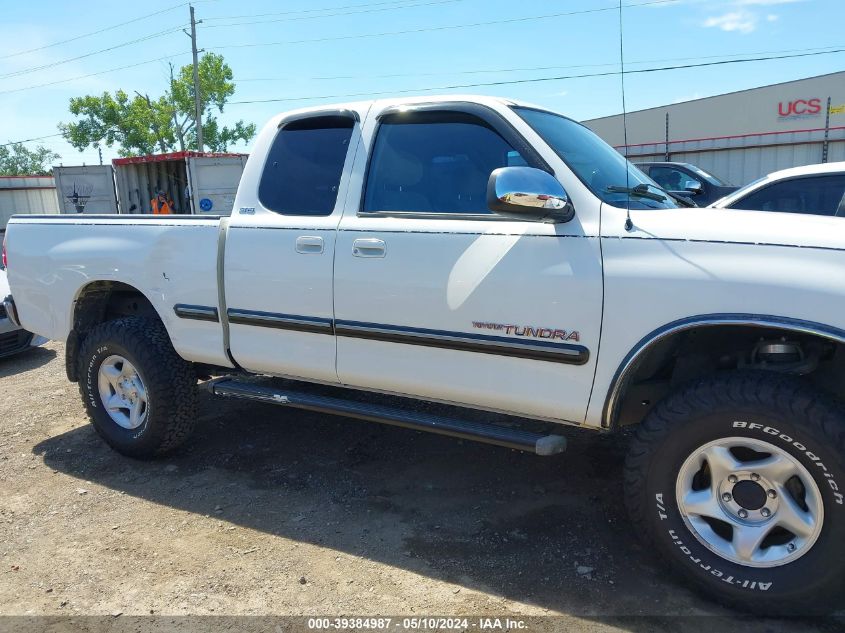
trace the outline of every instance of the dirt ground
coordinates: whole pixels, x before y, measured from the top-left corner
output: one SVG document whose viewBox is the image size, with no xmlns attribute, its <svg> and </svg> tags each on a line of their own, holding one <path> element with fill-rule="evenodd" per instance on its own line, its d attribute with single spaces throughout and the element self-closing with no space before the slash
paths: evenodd
<svg viewBox="0 0 845 633">
<path fill-rule="evenodd" d="M 625 437 L 604 437 L 581 431 L 567 432 L 571 445 L 562 457 L 542 458 L 504 449 L 330 416 L 220 400 L 203 394 L 197 432 L 187 446 L 168 458 L 151 462 L 132 461 L 110 450 L 87 423 L 76 386 L 65 379 L 63 346 L 53 343 L 0 363 L 0 616 L 107 616 L 114 620 L 143 615 L 418 615 L 529 617 L 535 627 L 590 631 L 835 630 L 843 621 L 758 622 L 728 611 L 688 590 L 640 545 L 626 521 L 620 484 Z M 8 628 L 13 619 L 0 618 L 0 628 Z"/>
</svg>

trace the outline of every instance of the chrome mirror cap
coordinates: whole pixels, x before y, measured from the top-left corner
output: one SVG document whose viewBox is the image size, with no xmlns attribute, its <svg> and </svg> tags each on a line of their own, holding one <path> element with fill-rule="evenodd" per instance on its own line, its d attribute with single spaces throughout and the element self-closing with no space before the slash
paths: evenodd
<svg viewBox="0 0 845 633">
<path fill-rule="evenodd" d="M 488 181 L 487 194 L 487 207 L 496 214 L 514 219 L 552 223 L 561 223 L 570 221 L 574 216 L 574 209 L 564 189 L 554 176 L 542 170 L 530 167 L 518 166 L 499 168 L 493 171 Z"/>
</svg>

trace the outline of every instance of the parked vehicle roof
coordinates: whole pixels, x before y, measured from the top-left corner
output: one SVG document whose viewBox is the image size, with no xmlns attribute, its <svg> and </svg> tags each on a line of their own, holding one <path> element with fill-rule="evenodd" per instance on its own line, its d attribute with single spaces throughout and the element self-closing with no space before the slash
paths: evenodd
<svg viewBox="0 0 845 633">
<path fill-rule="evenodd" d="M 773 172 L 757 180 L 750 183 L 710 205 L 714 208 L 724 208 L 753 191 L 773 182 L 798 177 L 841 173 L 845 172 L 845 161 L 807 165 L 785 169 Z"/>
</svg>

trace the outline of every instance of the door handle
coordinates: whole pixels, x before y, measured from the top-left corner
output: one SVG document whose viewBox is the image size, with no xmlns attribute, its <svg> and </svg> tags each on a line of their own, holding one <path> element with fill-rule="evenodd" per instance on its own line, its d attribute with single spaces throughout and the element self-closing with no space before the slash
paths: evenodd
<svg viewBox="0 0 845 633">
<path fill-rule="evenodd" d="M 386 246 L 383 240 L 375 238 L 362 238 L 353 240 L 353 255 L 357 257 L 384 258 L 386 253 Z"/>
<path fill-rule="evenodd" d="M 301 236 L 296 239 L 296 252 L 303 254 L 322 254 L 324 246 L 323 238 L 316 236 Z"/>
</svg>

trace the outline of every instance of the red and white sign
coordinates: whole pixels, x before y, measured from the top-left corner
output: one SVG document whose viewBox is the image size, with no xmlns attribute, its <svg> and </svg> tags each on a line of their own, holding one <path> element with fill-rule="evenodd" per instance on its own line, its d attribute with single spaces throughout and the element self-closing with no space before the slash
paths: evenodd
<svg viewBox="0 0 845 633">
<path fill-rule="evenodd" d="M 808 99 L 797 99 L 786 102 L 779 102 L 778 107 L 779 118 L 813 117 L 819 115 L 822 111 L 821 98 L 810 98 Z"/>
</svg>

